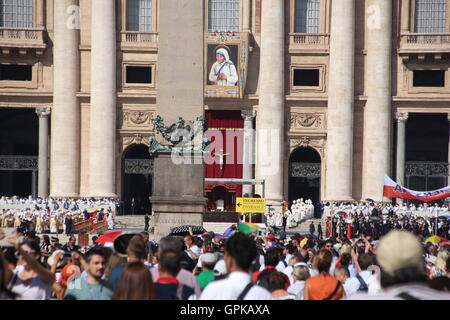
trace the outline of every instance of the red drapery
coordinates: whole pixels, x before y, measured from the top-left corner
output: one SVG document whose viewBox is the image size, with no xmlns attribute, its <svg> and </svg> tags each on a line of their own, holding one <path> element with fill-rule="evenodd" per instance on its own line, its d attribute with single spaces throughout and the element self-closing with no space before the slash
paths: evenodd
<svg viewBox="0 0 450 320">
<path fill-rule="evenodd" d="M 208 137 L 211 141 L 209 157 L 205 157 L 205 178 L 242 178 L 243 140 L 243 128 L 244 124 L 240 111 L 206 111 L 205 114 L 208 119 Z M 216 197 L 212 195 L 214 188 L 221 186 L 227 188 L 229 194 L 225 200 L 225 210 L 229 211 L 234 210 L 235 198 L 242 196 L 242 185 L 237 185 L 205 184 L 205 192 L 209 199 L 208 204 L 208 209 L 214 209 L 214 201 Z"/>
</svg>

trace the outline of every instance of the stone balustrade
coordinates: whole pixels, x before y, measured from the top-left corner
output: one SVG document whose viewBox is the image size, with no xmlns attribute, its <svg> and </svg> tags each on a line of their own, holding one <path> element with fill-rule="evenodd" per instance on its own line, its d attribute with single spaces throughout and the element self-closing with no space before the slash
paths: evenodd
<svg viewBox="0 0 450 320">
<path fill-rule="evenodd" d="M 329 52 L 330 36 L 329 34 L 316 34 L 294 33 L 289 33 L 289 53 L 308 52 L 320 52 L 327 53 Z"/>
<path fill-rule="evenodd" d="M 441 53 L 450 52 L 450 34 L 446 33 L 427 34 L 410 33 L 406 34 L 400 34 L 400 48 L 399 53 L 407 53 L 411 52 L 422 53 Z"/>
<path fill-rule="evenodd" d="M 121 34 L 121 46 L 122 50 L 130 50 L 137 49 L 147 51 L 145 50 L 152 51 L 156 51 L 157 49 L 158 37 L 158 33 L 147 32 L 127 31 L 123 31 Z"/>
<path fill-rule="evenodd" d="M 37 29 L 15 28 L 0 28 L 0 47 L 17 48 L 26 48 L 45 49 L 46 45 L 44 37 L 44 29 Z"/>
</svg>

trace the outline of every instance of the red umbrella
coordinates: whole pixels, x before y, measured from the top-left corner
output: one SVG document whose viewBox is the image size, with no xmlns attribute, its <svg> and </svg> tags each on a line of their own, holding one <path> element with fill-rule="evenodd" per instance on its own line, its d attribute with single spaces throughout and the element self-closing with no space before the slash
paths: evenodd
<svg viewBox="0 0 450 320">
<path fill-rule="evenodd" d="M 101 244 L 103 244 L 109 242 L 114 242 L 114 241 L 118 236 L 122 234 L 122 231 L 112 231 L 114 232 L 109 232 L 102 235 L 96 240 L 96 243 Z"/>
</svg>

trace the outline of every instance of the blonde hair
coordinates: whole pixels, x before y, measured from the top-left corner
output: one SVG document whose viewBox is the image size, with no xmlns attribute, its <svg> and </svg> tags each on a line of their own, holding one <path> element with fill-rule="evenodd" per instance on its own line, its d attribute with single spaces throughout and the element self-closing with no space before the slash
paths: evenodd
<svg viewBox="0 0 450 320">
<path fill-rule="evenodd" d="M 339 251 L 340 255 L 345 254 L 343 253 L 347 253 L 350 254 L 352 249 L 351 245 L 349 244 L 343 244 Z"/>
<path fill-rule="evenodd" d="M 447 261 L 450 256 L 450 252 L 448 250 L 441 248 L 438 253 L 436 261 L 436 268 L 446 271 L 448 266 L 447 265 Z"/>
<path fill-rule="evenodd" d="M 293 256 L 293 257 L 289 259 L 288 264 L 288 266 L 292 266 L 299 261 L 299 260 L 297 256 Z"/>
<path fill-rule="evenodd" d="M 295 266 L 293 270 L 292 275 L 294 279 L 299 281 L 303 281 L 309 278 L 310 276 L 309 268 L 308 267 L 303 265 L 298 265 L 300 266 Z"/>
</svg>

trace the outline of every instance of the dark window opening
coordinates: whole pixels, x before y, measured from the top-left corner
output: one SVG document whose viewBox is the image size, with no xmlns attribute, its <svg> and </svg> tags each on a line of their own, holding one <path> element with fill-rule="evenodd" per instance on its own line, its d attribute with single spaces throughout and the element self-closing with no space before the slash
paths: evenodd
<svg viewBox="0 0 450 320">
<path fill-rule="evenodd" d="M 32 79 L 32 66 L 28 65 L 14 65 L 0 64 L 0 80 L 24 81 L 31 81 Z"/>
<path fill-rule="evenodd" d="M 146 67 L 140 66 L 127 66 L 126 69 L 126 82 L 129 83 L 150 84 L 152 83 L 152 69 L 150 66 Z"/>
<path fill-rule="evenodd" d="M 445 70 L 414 70 L 413 73 L 413 86 L 416 87 L 445 87 Z"/>
<path fill-rule="evenodd" d="M 294 86 L 319 86 L 319 79 L 320 75 L 319 73 L 319 69 L 294 69 Z"/>
</svg>

